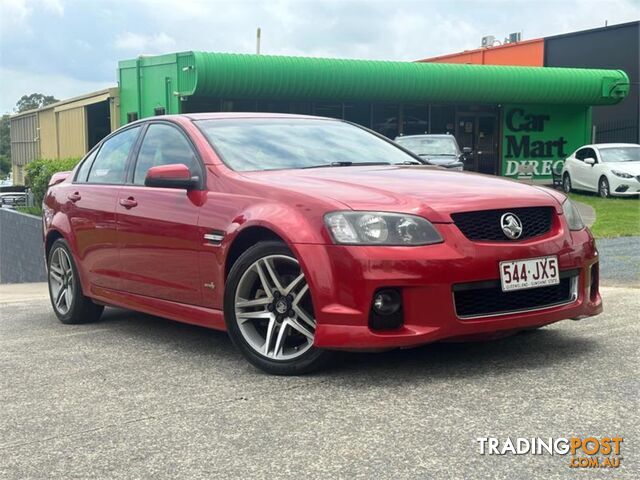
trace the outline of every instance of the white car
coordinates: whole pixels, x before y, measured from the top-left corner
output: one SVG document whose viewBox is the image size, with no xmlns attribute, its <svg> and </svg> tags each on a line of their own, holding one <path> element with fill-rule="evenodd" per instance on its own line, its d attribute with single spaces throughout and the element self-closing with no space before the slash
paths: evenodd
<svg viewBox="0 0 640 480">
<path fill-rule="evenodd" d="M 565 160 L 562 172 L 563 189 L 567 193 L 573 190 L 580 190 L 596 192 L 603 198 L 611 196 L 627 196 L 640 195 L 640 144 L 612 143 L 598 144 L 586 145 L 578 149 Z"/>
</svg>

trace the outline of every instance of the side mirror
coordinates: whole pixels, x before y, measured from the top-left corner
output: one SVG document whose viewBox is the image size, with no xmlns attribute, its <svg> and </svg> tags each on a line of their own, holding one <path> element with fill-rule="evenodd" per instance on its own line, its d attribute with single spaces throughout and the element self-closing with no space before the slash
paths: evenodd
<svg viewBox="0 0 640 480">
<path fill-rule="evenodd" d="M 199 182 L 199 177 L 195 176 L 191 176 L 189 169 L 185 164 L 169 164 L 150 168 L 147 172 L 145 179 L 145 186 L 151 187 L 185 189 L 187 190 L 195 188 Z"/>
<path fill-rule="evenodd" d="M 61 172 L 58 172 L 53 174 L 50 179 L 48 185 L 48 186 L 52 186 L 61 183 L 67 179 L 68 177 L 72 172 L 70 171 L 65 171 Z"/>
<path fill-rule="evenodd" d="M 594 158 L 590 157 L 584 159 L 584 163 L 592 166 L 596 164 L 596 160 Z"/>
</svg>

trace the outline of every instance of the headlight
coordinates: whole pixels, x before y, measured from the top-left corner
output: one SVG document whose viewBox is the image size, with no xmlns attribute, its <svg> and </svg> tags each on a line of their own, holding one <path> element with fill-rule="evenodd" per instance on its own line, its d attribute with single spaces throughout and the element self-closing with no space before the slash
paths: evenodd
<svg viewBox="0 0 640 480">
<path fill-rule="evenodd" d="M 628 173 L 615 170 L 611 170 L 612 173 L 617 176 L 623 178 L 630 179 L 628 178 L 633 178 L 633 175 L 629 174 Z"/>
<path fill-rule="evenodd" d="M 567 199 L 563 205 L 563 213 L 567 221 L 570 230 L 574 231 L 583 229 L 585 226 L 579 212 L 571 200 Z"/>
<path fill-rule="evenodd" d="M 427 220 L 421 217 L 403 214 L 379 212 L 367 212 L 344 211 L 325 214 L 325 222 L 334 241 L 339 244 L 366 245 L 424 245 L 442 242 L 442 238 L 433 225 Z"/>
</svg>

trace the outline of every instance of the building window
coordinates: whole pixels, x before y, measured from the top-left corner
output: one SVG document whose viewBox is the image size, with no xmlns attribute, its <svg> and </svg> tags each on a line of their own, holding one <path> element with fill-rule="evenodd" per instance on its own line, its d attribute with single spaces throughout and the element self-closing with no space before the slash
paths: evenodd
<svg viewBox="0 0 640 480">
<path fill-rule="evenodd" d="M 408 104 L 403 106 L 402 135 L 414 135 L 425 134 L 429 132 L 429 107 L 425 104 Z"/>
<path fill-rule="evenodd" d="M 345 103 L 344 108 L 344 119 L 351 122 L 361 125 L 368 128 L 371 128 L 371 103 Z"/>
<path fill-rule="evenodd" d="M 295 114 L 312 115 L 313 111 L 311 102 L 297 101 L 290 103 L 290 113 Z"/>
<path fill-rule="evenodd" d="M 281 101 L 259 101 L 258 104 L 258 112 L 281 113 L 290 113 L 290 107 L 289 102 Z"/>
<path fill-rule="evenodd" d="M 394 138 L 399 135 L 399 106 L 396 104 L 373 104 L 372 129 L 381 134 L 393 139 Z"/>
<path fill-rule="evenodd" d="M 343 103 L 316 102 L 314 105 L 314 115 L 331 118 L 342 119 L 343 117 Z"/>
<path fill-rule="evenodd" d="M 455 123 L 456 116 L 455 107 L 452 105 L 447 105 L 443 106 L 431 106 L 431 116 L 430 133 L 437 134 L 443 134 L 447 133 L 454 134 L 456 126 Z"/>
</svg>

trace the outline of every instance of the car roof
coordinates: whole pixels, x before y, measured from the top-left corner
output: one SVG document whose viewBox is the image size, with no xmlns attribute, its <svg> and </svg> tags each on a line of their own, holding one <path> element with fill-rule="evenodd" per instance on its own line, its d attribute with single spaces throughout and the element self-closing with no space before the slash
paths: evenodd
<svg viewBox="0 0 640 480">
<path fill-rule="evenodd" d="M 419 134 L 417 135 L 405 135 L 396 137 L 396 141 L 397 139 L 412 138 L 423 138 L 427 137 L 431 138 L 436 137 L 453 137 L 453 135 L 451 134 Z"/>
<path fill-rule="evenodd" d="M 193 120 L 227 119 L 250 118 L 278 118 L 301 119 L 316 119 L 342 121 L 340 120 L 331 118 L 298 114 L 271 113 L 255 112 L 212 112 L 208 113 L 192 113 L 175 116 L 190 118 L 189 119 Z"/>
<path fill-rule="evenodd" d="M 342 122 L 344 121 L 340 119 L 306 115 L 273 113 L 251 112 L 205 112 L 201 113 L 174 114 L 145 117 L 128 123 L 120 127 L 117 131 L 138 125 L 142 125 L 148 122 L 159 121 L 171 122 L 178 124 L 191 121 L 212 120 L 238 119 L 259 118 L 279 118 L 317 120 L 324 120 Z"/>
<path fill-rule="evenodd" d="M 640 144 L 628 143 L 599 143 L 595 144 L 591 144 L 585 145 L 579 148 L 579 149 L 586 148 L 596 148 L 600 149 L 605 148 L 609 148 L 632 147 L 640 147 Z"/>
</svg>

